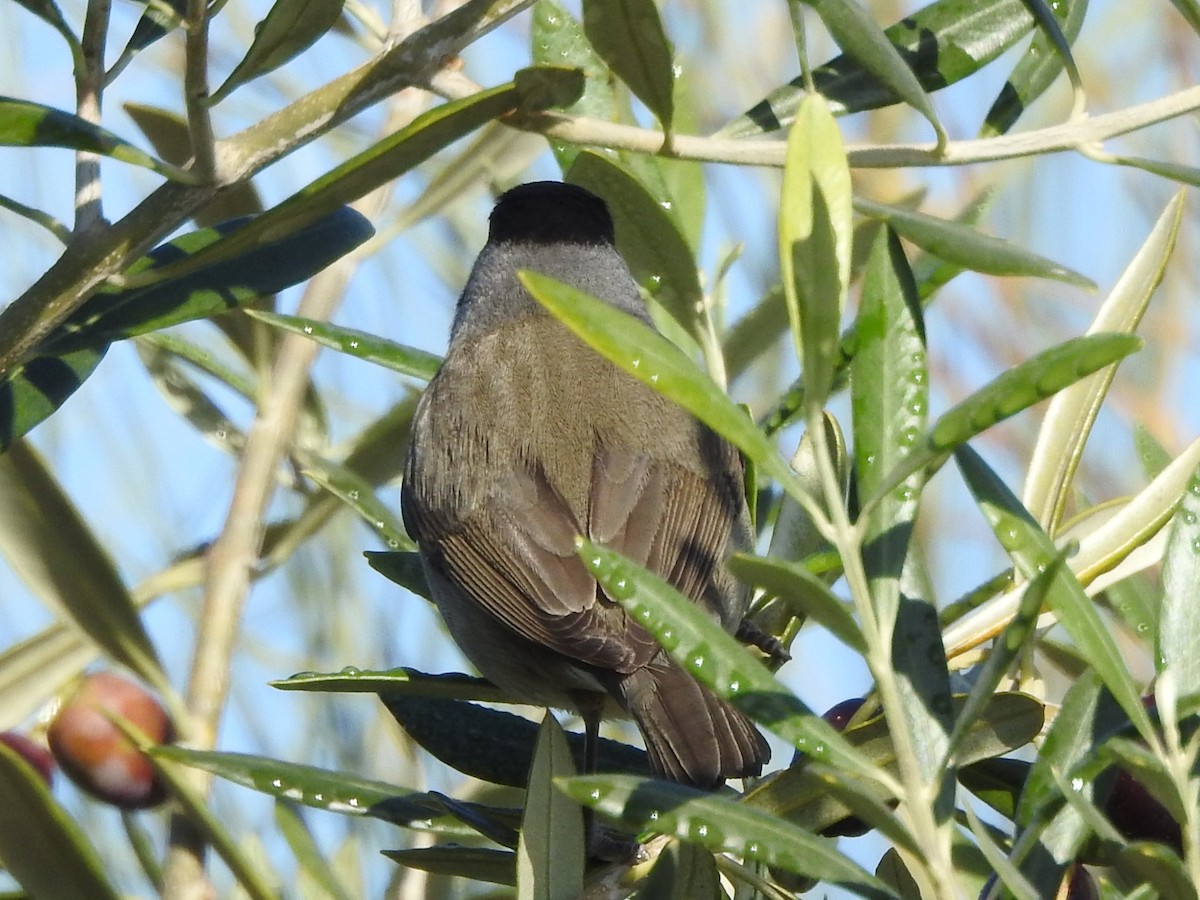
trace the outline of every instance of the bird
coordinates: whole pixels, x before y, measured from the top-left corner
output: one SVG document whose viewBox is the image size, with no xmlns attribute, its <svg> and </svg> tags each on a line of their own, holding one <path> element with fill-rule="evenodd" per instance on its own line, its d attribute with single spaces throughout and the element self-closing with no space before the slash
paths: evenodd
<svg viewBox="0 0 1200 900">
<path fill-rule="evenodd" d="M 500 195 L 490 216 L 488 236 L 456 304 L 447 353 L 415 409 L 401 490 L 402 521 L 417 545 L 429 589 L 452 638 L 482 675 L 522 702 L 578 712 L 584 717 L 591 765 L 601 716 L 631 716 L 643 737 L 653 775 L 709 791 L 731 779 L 760 774 L 770 755 L 767 743 L 748 717 L 695 680 L 599 585 L 577 554 L 577 535 L 619 552 L 665 579 L 732 634 L 743 624 L 750 596 L 725 565 L 731 553 L 751 547 L 752 535 L 744 488 L 744 463 L 735 448 L 687 412 L 599 355 L 543 308 L 521 285 L 518 272 L 538 272 L 577 288 L 653 327 L 645 300 L 615 244 L 613 220 L 604 201 L 579 185 L 548 181 L 522 184 Z"/>
</svg>

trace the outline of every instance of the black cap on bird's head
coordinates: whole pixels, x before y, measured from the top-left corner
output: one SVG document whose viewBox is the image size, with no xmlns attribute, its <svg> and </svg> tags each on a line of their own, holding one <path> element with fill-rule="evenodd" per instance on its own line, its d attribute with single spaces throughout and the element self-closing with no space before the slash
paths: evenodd
<svg viewBox="0 0 1200 900">
<path fill-rule="evenodd" d="M 562 182 L 542 181 L 520 185 L 504 193 L 498 200 L 490 217 L 489 242 L 568 243 L 614 243 L 614 227 L 605 201 L 581 187 Z"/>
</svg>

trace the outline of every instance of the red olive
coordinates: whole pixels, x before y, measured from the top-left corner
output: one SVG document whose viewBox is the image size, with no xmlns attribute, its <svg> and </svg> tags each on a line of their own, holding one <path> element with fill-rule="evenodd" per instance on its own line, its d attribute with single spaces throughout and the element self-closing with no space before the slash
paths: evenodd
<svg viewBox="0 0 1200 900">
<path fill-rule="evenodd" d="M 143 686 L 111 673 L 100 673 L 86 678 L 80 688 L 63 705 L 50 725 L 47 736 L 51 751 L 66 775 L 80 787 L 97 798 L 123 809 L 140 809 L 156 806 L 165 800 L 166 792 L 150 762 L 109 718 L 110 714 L 125 719 L 156 743 L 169 743 L 175 735 L 172 724 L 158 701 Z"/>
<path fill-rule="evenodd" d="M 23 758 L 35 769 L 47 785 L 51 787 L 53 780 L 54 761 L 50 753 L 45 747 L 23 734 L 12 732 L 1 732 L 0 737 L 0 743 L 4 744 Z"/>
</svg>

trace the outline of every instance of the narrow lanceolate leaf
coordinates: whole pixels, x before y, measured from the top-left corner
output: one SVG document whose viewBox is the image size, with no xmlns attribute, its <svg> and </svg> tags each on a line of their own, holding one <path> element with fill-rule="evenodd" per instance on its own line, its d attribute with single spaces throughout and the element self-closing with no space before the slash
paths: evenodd
<svg viewBox="0 0 1200 900">
<path fill-rule="evenodd" d="M 1035 100 L 1045 92 L 1063 70 L 1064 57 L 1054 49 L 1052 39 L 1044 28 L 1039 28 L 1033 40 L 1022 56 L 987 113 L 979 135 L 986 138 L 1006 133 Z M 1068 43 L 1075 40 L 1082 26 L 1088 6 L 1088 0 L 1058 0 L 1053 6 L 1052 16 L 1056 16 L 1063 36 Z"/>
<path fill-rule="evenodd" d="M 802 702 L 712 618 L 668 583 L 616 553 L 579 537 L 580 556 L 607 596 L 622 605 L 640 626 L 650 632 L 675 661 L 718 695 L 731 701 L 747 714 L 815 758 L 834 763 L 850 775 L 874 781 L 881 779 L 879 771 L 822 718 L 814 716 Z"/>
<path fill-rule="evenodd" d="M 605 200 L 614 219 L 617 246 L 635 278 L 691 336 L 699 337 L 701 327 L 697 310 L 703 296 L 695 259 L 686 239 L 673 218 L 629 170 L 593 151 L 583 151 L 577 155 L 563 180 L 585 187 Z"/>
<path fill-rule="evenodd" d="M 35 594 L 61 615 L 76 625 L 114 661 L 127 666 L 154 686 L 166 683 L 154 648 L 139 619 L 137 609 L 111 559 L 34 449 L 19 441 L 0 457 L 0 538 L 0 551 Z"/>
<path fill-rule="evenodd" d="M 1068 559 L 1068 565 L 1091 596 L 1120 580 L 1159 564 L 1166 546 L 1162 534 L 1200 462 L 1200 439 L 1197 439 L 1131 500 L 1095 527 L 1069 531 L 1059 538 L 1078 541 L 1078 550 Z M 949 653 L 956 655 L 994 636 L 1014 614 L 1019 601 L 1020 589 L 1015 589 L 994 598 L 963 616 L 946 629 L 944 638 Z"/>
<path fill-rule="evenodd" d="M 887 476 L 883 484 L 864 504 L 864 512 L 881 499 L 883 493 L 898 485 L 913 472 L 933 465 L 943 459 L 945 454 L 996 424 L 1048 397 L 1139 349 L 1142 342 L 1137 336 L 1116 334 L 1097 334 L 1072 339 L 1048 349 L 1008 370 L 942 415 L 927 434 L 920 452 L 911 454 Z"/>
<path fill-rule="evenodd" d="M 1050 534 L 1055 534 L 1061 522 L 1073 478 L 1097 415 L 1115 375 L 1116 367 L 1111 366 L 1061 391 L 1050 402 L 1031 457 L 1022 498 L 1029 511 Z M 1125 270 L 1093 320 L 1088 333 L 1134 333 L 1162 277 L 1182 220 L 1183 193 L 1174 198 L 1161 215 L 1146 241 Z"/>
<path fill-rule="evenodd" d="M 581 96 L 563 111 L 569 114 L 587 116 L 608 121 L 618 121 L 621 109 L 614 79 L 607 65 L 588 40 L 580 23 L 555 0 L 541 0 L 534 4 L 531 35 L 534 64 L 543 65 L 567 65 L 580 69 L 584 74 L 584 87 Z M 566 172 L 581 150 L 580 146 L 550 138 L 550 144 L 562 171 Z"/>
<path fill-rule="evenodd" d="M 398 518 L 378 497 L 369 482 L 349 470 L 328 461 L 311 460 L 303 472 L 352 509 L 371 527 L 390 550 L 413 551 L 417 546 L 408 536 Z"/>
<path fill-rule="evenodd" d="M 925 359 L 924 327 L 916 284 L 898 236 L 887 226 L 877 236 L 867 266 L 860 309 L 855 325 L 856 350 L 852 363 L 851 380 L 858 490 L 869 497 L 882 487 L 888 473 L 919 451 L 919 439 L 925 428 L 928 405 L 928 381 Z M 919 470 L 889 492 L 869 511 L 862 555 L 877 618 L 892 634 L 892 657 L 910 745 L 916 748 L 923 774 L 930 783 L 954 777 L 945 769 L 951 721 L 949 679 L 935 611 L 927 600 L 902 594 L 901 584 L 924 477 Z"/>
<path fill-rule="evenodd" d="M 511 851 L 461 846 L 450 844 L 401 850 L 384 850 L 381 854 L 403 866 L 434 874 L 458 877 L 476 883 L 490 883 L 510 886 L 515 885 L 515 853 Z"/>
<path fill-rule="evenodd" d="M 1197 587 L 1200 583 L 1200 468 L 1194 475 L 1175 515 L 1164 559 L 1163 582 L 1164 595 L 1157 638 L 1156 669 L 1159 673 L 1171 672 L 1179 696 L 1190 697 L 1200 693 L 1200 655 L 1195 652 L 1200 643 L 1200 606 L 1197 602 Z"/>
<path fill-rule="evenodd" d="M 672 129 L 674 72 L 672 51 L 654 0 L 583 0 L 583 27 L 588 40 L 611 69 L 661 122 L 664 130 L 669 133 Z"/>
<path fill-rule="evenodd" d="M 80 828 L 55 800 L 39 774 L 21 757 L 7 746 L 0 743 L 0 811 L 0 863 L 31 898 L 84 897 L 100 900 L 117 900 L 121 896 L 106 879 L 104 865 Z"/>
<path fill-rule="evenodd" d="M 893 24 L 883 32 L 927 91 L 935 91 L 969 76 L 1010 48 L 1029 32 L 1034 22 L 1022 0 L 938 0 Z M 815 89 L 828 99 L 836 116 L 898 103 L 901 98 L 850 54 L 844 54 L 812 71 Z M 745 137 L 789 126 L 805 94 L 803 79 L 798 76 L 720 130 L 720 137 Z"/>
<path fill-rule="evenodd" d="M 1015 661 L 1025 648 L 1030 637 L 1035 634 L 1034 627 L 1045 602 L 1047 595 L 1065 562 L 1067 554 L 1061 551 L 1025 588 L 1015 615 L 995 642 L 985 663 L 976 677 L 966 703 L 957 715 L 946 752 L 952 758 L 966 736 L 977 715 L 982 712 Z"/>
<path fill-rule="evenodd" d="M 902 100 L 926 118 L 935 130 L 940 145 L 945 141 L 946 135 L 929 98 L 916 75 L 884 32 L 857 0 L 805 0 L 818 14 L 838 45 Z"/>
<path fill-rule="evenodd" d="M 54 0 L 15 0 L 18 4 L 47 23 L 64 37 L 75 53 L 79 50 L 79 40 L 70 29 Z"/>
<path fill-rule="evenodd" d="M 686 409 L 745 453 L 763 475 L 773 478 L 812 513 L 820 509 L 805 487 L 773 445 L 741 408 L 734 404 L 694 362 L 665 338 L 643 323 L 599 300 L 560 282 L 537 273 L 523 272 L 519 277 L 528 291 L 559 320 L 607 359 Z"/>
<path fill-rule="evenodd" d="M 555 787 L 556 781 L 575 775 L 574 763 L 561 726 L 548 710 L 539 731 L 530 774 L 517 854 L 517 895 L 520 900 L 553 900 L 578 896 L 582 890 L 586 854 L 583 818 L 580 806 Z"/>
<path fill-rule="evenodd" d="M 214 104 L 219 102 L 238 86 L 277 68 L 301 53 L 332 28 L 341 14 L 345 0 L 276 0 L 265 18 L 254 27 L 255 35 L 251 47 L 226 80 L 213 94 L 210 102 Z"/>
<path fill-rule="evenodd" d="M 159 271 L 173 267 L 239 239 L 243 230 L 254 227 L 258 219 L 246 218 L 191 232 L 157 247 L 134 263 L 125 274 L 125 280 L 151 282 L 130 288 L 105 287 L 79 308 L 46 341 L 44 347 L 55 352 L 136 336 L 245 306 L 309 278 L 371 237 L 375 232 L 369 221 L 357 211 L 344 206 L 274 239 L 251 247 L 234 257 L 196 267 L 180 278 L 156 278 Z"/>
<path fill-rule="evenodd" d="M 440 150 L 484 124 L 514 110 L 544 101 L 547 91 L 553 94 L 556 87 L 570 95 L 582 89 L 581 76 L 576 70 L 542 69 L 517 72 L 539 76 L 526 78 L 438 106 L 321 177 L 246 225 L 229 239 L 156 272 L 147 281 L 181 277 L 200 268 L 241 256 L 252 248 L 276 241 L 328 216 L 332 212 L 404 173 Z"/>
<path fill-rule="evenodd" d="M 429 381 L 441 366 L 441 358 L 434 354 L 378 337 L 363 331 L 337 326 L 317 320 L 259 310 L 247 310 L 250 316 L 286 331 L 302 335 L 322 345 L 400 373 Z"/>
<path fill-rule="evenodd" d="M 105 84 L 109 84 L 118 76 L 137 54 L 154 43 L 181 24 L 186 14 L 187 0 L 147 0 L 145 10 L 139 19 L 130 38 L 118 59 L 105 74 Z"/>
<path fill-rule="evenodd" d="M 188 173 L 153 157 L 108 131 L 75 116 L 47 106 L 7 97 L 0 97 L 0 146 L 54 146 L 100 154 L 128 163 L 150 169 L 172 180 L 188 183 L 195 181 Z"/>
<path fill-rule="evenodd" d="M 1060 567 L 1053 584 L 1047 591 L 1046 602 L 1071 637 L 1077 650 L 1097 672 L 1129 718 L 1143 735 L 1149 735 L 1153 727 L 1140 698 L 1140 692 L 1112 636 L 1079 582 L 1068 567 Z M 962 446 L 955 451 L 957 462 L 967 484 L 997 538 L 1025 578 L 1031 579 L 1053 562 L 1058 552 L 1053 542 L 995 474 L 969 447 Z"/>
<path fill-rule="evenodd" d="M 0 655 L 0 732 L 17 726 L 72 680 L 83 668 L 94 660 L 97 654 L 94 645 L 80 639 L 77 630 L 56 624 L 35 635 L 5 649 Z"/>
<path fill-rule="evenodd" d="M 789 605 L 811 618 L 852 649 L 866 654 L 865 639 L 848 605 L 834 595 L 826 583 L 808 570 L 803 564 L 783 561 L 773 557 L 758 557 L 737 553 L 729 562 L 730 569 L 737 578 L 783 599 Z"/>
<path fill-rule="evenodd" d="M 1061 265 L 1002 239 L 986 235 L 964 223 L 942 219 L 910 209 L 878 203 L 861 197 L 854 200 L 855 209 L 860 213 L 886 222 L 902 236 L 928 252 L 967 269 L 993 275 L 1038 277 L 1058 280 L 1088 288 L 1096 287 L 1089 279 Z"/>
<path fill-rule="evenodd" d="M 852 193 L 848 166 L 840 131 L 826 104 L 818 94 L 803 100 L 789 135 L 780 210 L 779 233 L 781 273 L 793 336 L 803 369 L 809 408 L 821 408 L 832 384 L 840 330 L 840 322 L 849 283 L 852 230 Z"/>
<path fill-rule="evenodd" d="M 851 886 L 858 894 L 871 897 L 891 897 L 885 885 L 836 849 L 834 843 L 749 806 L 685 786 L 658 781 L 652 782 L 627 776 L 582 776 L 559 782 L 565 793 L 629 828 L 657 834 L 668 834 L 717 852 L 729 852 L 753 862 Z"/>
<path fill-rule="evenodd" d="M 851 393 L 854 426 L 856 467 L 860 496 L 871 496 L 882 486 L 887 474 L 918 449 L 928 411 L 928 381 L 925 359 L 924 328 L 916 286 L 899 240 L 891 228 L 885 228 L 875 241 L 864 280 L 863 295 L 855 325 L 855 352 L 851 367 Z M 870 577 L 876 582 L 872 594 L 885 622 L 894 620 L 899 594 L 899 580 L 922 485 L 921 473 L 915 473 L 871 510 L 864 552 Z"/>
<path fill-rule="evenodd" d="M 60 353 L 39 355 L 0 376 L 0 454 L 61 407 L 92 373 L 102 360 L 107 350 L 107 345 L 101 344 Z"/>
<path fill-rule="evenodd" d="M 149 750 L 154 758 L 204 770 L 226 780 L 280 799 L 285 799 L 315 808 L 352 816 L 374 816 L 397 822 L 397 816 L 385 812 L 391 805 L 393 813 L 405 807 L 416 818 L 428 818 L 441 810 L 423 794 L 382 782 L 365 779 L 353 774 L 316 768 L 253 755 L 193 750 L 177 746 L 164 745 Z"/>
</svg>

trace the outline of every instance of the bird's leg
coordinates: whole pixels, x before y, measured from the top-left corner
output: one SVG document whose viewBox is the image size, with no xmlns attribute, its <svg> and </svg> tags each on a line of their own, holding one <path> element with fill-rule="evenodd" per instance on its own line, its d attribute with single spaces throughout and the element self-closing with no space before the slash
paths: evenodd
<svg viewBox="0 0 1200 900">
<path fill-rule="evenodd" d="M 635 842 L 631 842 L 604 829 L 596 819 L 595 812 L 589 807 L 583 807 L 584 827 L 587 854 L 590 859 L 608 862 L 630 862 L 637 857 L 640 846 Z M 594 774 L 597 768 L 599 745 L 599 731 L 605 699 L 603 694 L 579 691 L 573 696 L 584 724 L 584 749 L 583 774 Z"/>
<path fill-rule="evenodd" d="M 777 667 L 790 660 L 791 656 L 778 638 L 764 631 L 749 618 L 743 618 L 735 634 L 736 639 L 743 643 L 757 648 L 769 657 Z"/>
</svg>

